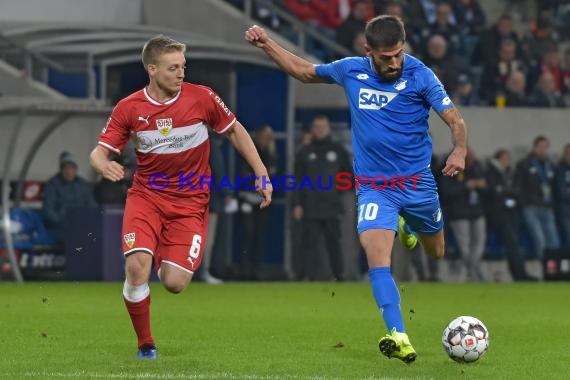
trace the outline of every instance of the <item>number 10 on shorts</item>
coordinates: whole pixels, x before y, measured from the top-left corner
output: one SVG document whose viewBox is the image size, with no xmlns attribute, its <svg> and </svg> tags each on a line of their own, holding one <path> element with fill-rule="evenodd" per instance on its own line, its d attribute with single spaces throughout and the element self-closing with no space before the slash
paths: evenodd
<svg viewBox="0 0 570 380">
<path fill-rule="evenodd" d="M 359 223 L 364 220 L 369 220 L 367 221 L 375 220 L 377 216 L 379 207 L 376 203 L 366 203 L 368 204 L 363 204 L 359 206 L 359 212 L 358 223 Z"/>
</svg>

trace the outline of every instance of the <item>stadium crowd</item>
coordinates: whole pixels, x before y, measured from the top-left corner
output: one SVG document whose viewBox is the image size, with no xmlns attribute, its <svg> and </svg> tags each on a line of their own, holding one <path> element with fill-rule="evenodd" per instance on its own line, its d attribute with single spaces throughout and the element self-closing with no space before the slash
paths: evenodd
<svg viewBox="0 0 570 380">
<path fill-rule="evenodd" d="M 278 33 L 294 42 L 300 42 L 295 27 L 277 15 L 274 6 L 293 15 L 307 27 L 334 41 L 356 55 L 364 55 L 364 27 L 367 21 L 379 14 L 397 15 L 405 21 L 407 39 L 407 51 L 425 62 L 437 75 L 458 104 L 462 106 L 531 107 L 557 108 L 570 106 L 570 50 L 564 43 L 570 35 L 570 5 L 564 1 L 554 0 L 526 1 L 516 0 L 502 1 L 504 13 L 491 25 L 479 0 L 286 0 L 256 3 L 255 17 Z M 343 57 L 308 36 L 304 45 L 308 52 L 326 62 Z M 517 32 L 517 23 L 527 26 L 524 34 Z M 227 0 L 237 6 L 243 7 L 244 0 Z"/>
</svg>

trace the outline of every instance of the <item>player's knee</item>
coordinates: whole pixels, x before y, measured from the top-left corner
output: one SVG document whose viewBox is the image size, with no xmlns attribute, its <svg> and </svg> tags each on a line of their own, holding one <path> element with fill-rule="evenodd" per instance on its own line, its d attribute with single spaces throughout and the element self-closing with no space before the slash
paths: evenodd
<svg viewBox="0 0 570 380">
<path fill-rule="evenodd" d="M 189 281 L 179 278 L 167 278 L 169 277 L 162 279 L 162 282 L 165 288 L 170 292 L 174 294 L 177 294 L 182 292 L 188 285 Z"/>
<path fill-rule="evenodd" d="M 171 283 L 164 282 L 163 284 L 166 289 L 170 292 L 174 294 L 176 294 L 181 293 L 186 287 L 188 285 L 180 282 L 169 282 Z"/>
<path fill-rule="evenodd" d="M 148 279 L 150 272 L 151 262 L 145 259 L 140 255 L 135 255 L 139 257 L 133 256 L 128 258 L 125 268 L 127 278 L 129 279 L 129 282 L 135 285 L 139 285 L 141 283 L 145 283 Z"/>
<path fill-rule="evenodd" d="M 128 278 L 137 277 L 140 273 L 141 272 L 143 267 L 138 263 L 129 263 L 125 266 L 125 270 Z"/>
</svg>

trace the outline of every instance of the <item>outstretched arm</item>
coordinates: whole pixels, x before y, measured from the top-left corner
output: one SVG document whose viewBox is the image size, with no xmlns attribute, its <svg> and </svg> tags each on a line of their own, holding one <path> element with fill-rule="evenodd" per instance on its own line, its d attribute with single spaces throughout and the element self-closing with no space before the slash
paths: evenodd
<svg viewBox="0 0 570 380">
<path fill-rule="evenodd" d="M 316 73 L 314 64 L 292 53 L 285 49 L 276 42 L 270 38 L 265 30 L 257 25 L 254 25 L 245 32 L 245 39 L 252 45 L 261 49 L 284 71 L 298 80 L 304 83 L 325 83 L 319 78 Z"/>
<path fill-rule="evenodd" d="M 452 141 L 454 148 L 447 159 L 446 164 L 442 171 L 445 176 L 452 176 L 456 174 L 456 172 L 464 170 L 465 166 L 465 160 L 467 149 L 467 128 L 464 120 L 458 111 L 455 107 L 449 107 L 438 114 L 449 127 L 451 129 Z"/>
<path fill-rule="evenodd" d="M 257 187 L 257 191 L 264 199 L 260 206 L 262 208 L 268 207 L 271 202 L 272 193 L 273 189 L 266 169 L 250 136 L 243 126 L 238 120 L 226 134 L 231 143 L 242 156 L 252 169 L 256 177 L 255 183 Z"/>
</svg>

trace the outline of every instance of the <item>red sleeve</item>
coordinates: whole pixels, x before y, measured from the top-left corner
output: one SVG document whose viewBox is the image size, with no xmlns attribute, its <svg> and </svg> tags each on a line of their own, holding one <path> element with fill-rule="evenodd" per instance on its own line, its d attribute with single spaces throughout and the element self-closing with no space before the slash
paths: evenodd
<svg viewBox="0 0 570 380">
<path fill-rule="evenodd" d="M 99 137 L 99 144 L 118 154 L 120 154 L 128 142 L 130 133 L 130 127 L 131 127 L 128 116 L 126 112 L 127 108 L 121 100 L 114 108 L 108 120 Z"/>
<path fill-rule="evenodd" d="M 234 115 L 225 104 L 219 95 L 212 90 L 208 88 L 208 95 L 204 102 L 204 110 L 207 124 L 209 125 L 211 129 L 218 133 L 223 133 L 227 131 L 232 127 L 236 120 Z"/>
</svg>

